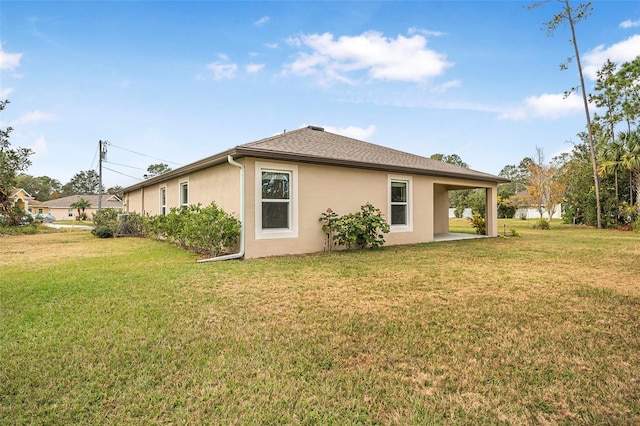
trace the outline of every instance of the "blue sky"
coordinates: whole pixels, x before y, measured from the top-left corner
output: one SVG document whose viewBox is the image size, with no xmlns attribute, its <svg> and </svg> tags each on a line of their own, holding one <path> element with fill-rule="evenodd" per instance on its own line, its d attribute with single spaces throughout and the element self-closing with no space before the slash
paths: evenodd
<svg viewBox="0 0 640 426">
<path fill-rule="evenodd" d="M 105 186 L 136 184 L 150 164 L 166 161 L 175 168 L 239 145 L 307 125 L 318 125 L 334 132 L 424 156 L 436 153 L 457 154 L 474 169 L 496 174 L 507 164 L 516 164 L 542 147 L 547 158 L 569 149 L 586 124 L 580 97 L 562 98 L 562 93 L 579 83 L 575 66 L 561 72 L 559 66 L 573 52 L 568 28 L 562 27 L 550 38 L 541 26 L 560 10 L 556 0 L 530 12 L 523 7 L 531 2 L 502 1 L 346 2 L 155 1 L 49 2 L 3 0 L 0 4 L 0 97 L 12 101 L 0 118 L 2 127 L 12 126 L 11 144 L 35 150 L 29 174 L 56 178 L 64 184 L 78 171 L 96 168 L 98 139 L 110 141 L 104 180 Z M 595 73 L 608 58 L 619 64 L 640 55 L 640 1 L 595 1 L 592 15 L 577 26 L 577 36 L 587 77 L 586 86 L 591 90 Z"/>
</svg>

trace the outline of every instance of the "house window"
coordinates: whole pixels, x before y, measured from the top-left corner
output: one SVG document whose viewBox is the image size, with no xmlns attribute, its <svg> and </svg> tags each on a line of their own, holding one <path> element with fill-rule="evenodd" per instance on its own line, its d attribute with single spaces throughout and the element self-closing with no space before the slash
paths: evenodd
<svg viewBox="0 0 640 426">
<path fill-rule="evenodd" d="M 188 194 L 189 196 L 188 189 L 188 182 L 181 182 L 180 185 L 180 207 L 184 209 L 188 207 L 189 199 Z"/>
<path fill-rule="evenodd" d="M 262 163 L 256 163 L 256 239 L 281 238 L 297 238 L 297 166 L 286 166 L 282 164 Z"/>
<path fill-rule="evenodd" d="M 38 208 L 38 214 L 43 214 L 43 209 L 42 208 Z"/>
<path fill-rule="evenodd" d="M 411 218 L 412 214 L 411 209 L 411 177 L 401 178 L 390 177 L 389 182 L 389 216 L 389 220 L 392 231 L 411 231 L 412 227 Z"/>
<path fill-rule="evenodd" d="M 73 217 L 74 214 L 74 210 L 72 209 L 68 209 L 68 217 Z"/>
<path fill-rule="evenodd" d="M 160 187 L 160 215 L 166 215 L 166 187 L 162 187 L 161 189 Z"/>
</svg>

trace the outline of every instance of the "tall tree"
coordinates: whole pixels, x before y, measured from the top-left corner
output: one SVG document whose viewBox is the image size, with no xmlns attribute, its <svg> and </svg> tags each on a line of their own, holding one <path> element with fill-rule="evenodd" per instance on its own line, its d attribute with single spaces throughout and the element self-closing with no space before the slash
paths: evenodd
<svg viewBox="0 0 640 426">
<path fill-rule="evenodd" d="M 152 164 L 147 167 L 147 172 L 144 176 L 145 179 L 149 179 L 167 172 L 171 170 L 173 170 L 165 163 L 160 163 L 156 164 Z"/>
<path fill-rule="evenodd" d="M 499 184 L 499 194 L 503 197 L 508 198 L 524 190 L 528 182 L 528 170 L 529 164 L 534 161 L 530 157 L 526 157 L 517 165 L 507 165 L 500 171 L 498 175 L 507 178 L 511 182 Z"/>
<path fill-rule="evenodd" d="M 632 61 L 623 64 L 620 68 L 616 75 L 618 89 L 622 98 L 622 111 L 623 119 L 627 124 L 627 131 L 630 132 L 633 125 L 637 126 L 637 121 L 640 116 L 640 55 Z"/>
<path fill-rule="evenodd" d="M 85 194 L 98 194 L 100 189 L 100 178 L 98 174 L 95 170 L 88 170 L 86 171 L 81 171 L 75 174 L 67 184 L 62 187 L 63 193 L 64 195 Z M 102 192 L 104 192 L 104 188 L 102 188 Z"/>
<path fill-rule="evenodd" d="M 469 165 L 461 159 L 461 157 L 456 154 L 446 155 L 437 153 L 430 156 L 430 158 L 436 160 L 466 168 L 469 168 Z"/>
<path fill-rule="evenodd" d="M 594 115 L 594 124 L 597 123 L 604 129 L 604 136 L 613 143 L 615 140 L 615 127 L 622 119 L 622 98 L 618 83 L 619 79 L 616 72 L 616 64 L 608 59 L 602 68 L 597 71 L 597 77 L 594 92 L 588 96 L 590 102 L 599 108 L 604 108 L 605 111 L 603 116 Z M 592 127 L 592 133 L 596 133 Z"/>
<path fill-rule="evenodd" d="M 61 190 L 61 183 L 56 179 L 51 178 L 47 176 L 35 177 L 22 173 L 16 177 L 16 187 L 22 188 L 26 191 L 38 201 L 47 201 L 59 194 Z"/>
<path fill-rule="evenodd" d="M 537 152 L 536 159 L 528 165 L 528 184 L 526 188 L 530 205 L 535 206 L 537 209 L 541 218 L 549 201 L 550 186 L 552 178 L 553 171 L 544 161 L 544 153 L 542 148 L 536 147 Z"/>
<path fill-rule="evenodd" d="M 597 227 L 602 229 L 602 219 L 600 195 L 600 185 L 597 165 L 595 145 L 592 133 L 590 112 L 579 51 L 575 28 L 576 24 L 585 19 L 592 13 L 592 7 L 590 2 L 580 4 L 575 7 L 571 6 L 569 0 L 557 0 L 562 4 L 561 11 L 553 16 L 551 20 L 544 23 L 548 35 L 552 36 L 558 28 L 564 24 L 568 23 L 571 31 L 571 42 L 573 46 L 575 56 L 568 58 L 567 62 L 561 65 L 561 69 L 566 69 L 568 64 L 575 58 L 578 71 L 580 84 L 566 93 L 567 95 L 580 89 L 582 95 L 586 121 L 587 133 L 588 137 L 587 142 L 589 148 L 596 199 L 597 221 Z M 546 0 L 529 6 L 530 10 L 537 7 L 552 0 Z"/>
<path fill-rule="evenodd" d="M 107 191 L 107 193 L 111 195 L 115 195 L 121 198 L 122 198 L 123 190 L 125 188 L 121 187 L 123 186 L 117 185 L 116 186 L 108 188 Z"/>
<path fill-rule="evenodd" d="M 620 140 L 624 146 L 624 152 L 621 157 L 621 165 L 631 172 L 634 177 L 636 188 L 636 204 L 640 208 L 640 129 L 636 129 L 631 132 L 622 132 L 620 135 Z"/>
<path fill-rule="evenodd" d="M 11 203 L 9 197 L 10 191 L 15 187 L 16 179 L 18 173 L 25 170 L 31 165 L 31 161 L 29 157 L 33 154 L 32 150 L 28 148 L 12 147 L 9 140 L 10 134 L 13 129 L 10 126 L 4 129 L 0 129 L 0 214 L 5 215 L 9 215 L 11 208 Z M 4 110 L 9 101 L 0 101 L 0 111 Z"/>
</svg>

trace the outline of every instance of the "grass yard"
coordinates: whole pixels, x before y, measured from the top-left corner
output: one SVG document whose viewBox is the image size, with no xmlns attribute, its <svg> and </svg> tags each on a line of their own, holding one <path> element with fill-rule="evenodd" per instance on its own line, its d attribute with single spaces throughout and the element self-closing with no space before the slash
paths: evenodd
<svg viewBox="0 0 640 426">
<path fill-rule="evenodd" d="M 640 425 L 640 234 L 577 228 L 553 222 L 551 231 L 533 230 L 529 221 L 506 221 L 506 229 L 517 228 L 523 237 L 470 240 L 360 251 L 196 265 L 195 257 L 167 244 L 139 239 L 98 239 L 82 231 L 0 237 L 0 424 L 617 424 Z"/>
</svg>

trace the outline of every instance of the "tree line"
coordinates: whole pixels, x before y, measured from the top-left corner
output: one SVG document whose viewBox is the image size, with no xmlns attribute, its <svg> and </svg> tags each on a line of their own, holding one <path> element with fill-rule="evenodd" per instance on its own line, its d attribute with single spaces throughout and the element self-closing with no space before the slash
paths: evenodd
<svg viewBox="0 0 640 426">
<path fill-rule="evenodd" d="M 539 210 L 541 215 L 554 205 L 562 203 L 563 219 L 571 223 L 597 226 L 600 218 L 600 227 L 626 227 L 639 220 L 638 202 L 640 193 L 640 56 L 632 61 L 618 65 L 608 60 L 597 73 L 597 79 L 593 93 L 589 94 L 590 103 L 598 108 L 591 118 L 591 135 L 594 141 L 594 150 L 596 161 L 596 172 L 595 183 L 592 170 L 588 131 L 578 133 L 578 141 L 574 143 L 571 151 L 555 157 L 549 162 L 545 162 L 542 150 L 538 148 L 535 158 L 526 157 L 517 165 L 506 165 L 498 175 L 512 180 L 509 184 L 499 184 L 499 202 L 503 212 L 516 210 L 526 205 L 533 206 Z"/>
</svg>

